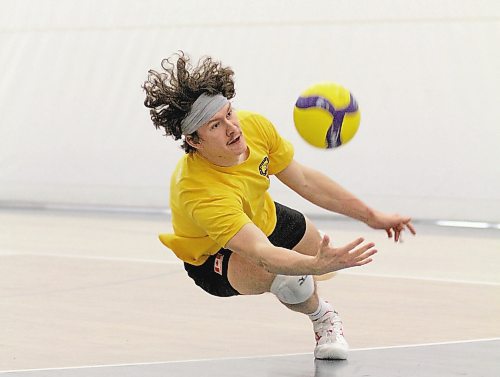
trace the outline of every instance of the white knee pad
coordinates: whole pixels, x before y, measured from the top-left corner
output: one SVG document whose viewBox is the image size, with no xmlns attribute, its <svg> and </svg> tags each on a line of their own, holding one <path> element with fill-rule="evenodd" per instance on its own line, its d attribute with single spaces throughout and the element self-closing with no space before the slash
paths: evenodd
<svg viewBox="0 0 500 377">
<path fill-rule="evenodd" d="M 288 304 L 298 304 L 304 302 L 312 296 L 314 292 L 315 286 L 313 277 L 311 275 L 299 276 L 293 276 L 277 275 L 272 284 L 270 290 L 281 302 Z"/>
</svg>

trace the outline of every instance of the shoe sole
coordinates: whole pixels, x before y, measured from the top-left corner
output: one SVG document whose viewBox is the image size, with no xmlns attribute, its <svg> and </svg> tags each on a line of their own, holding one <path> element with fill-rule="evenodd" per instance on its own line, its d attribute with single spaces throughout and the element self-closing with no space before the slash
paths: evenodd
<svg viewBox="0 0 500 377">
<path fill-rule="evenodd" d="M 348 350 L 335 347 L 324 347 L 323 349 L 315 350 L 314 355 L 316 359 L 323 360 L 346 360 L 348 357 Z"/>
</svg>

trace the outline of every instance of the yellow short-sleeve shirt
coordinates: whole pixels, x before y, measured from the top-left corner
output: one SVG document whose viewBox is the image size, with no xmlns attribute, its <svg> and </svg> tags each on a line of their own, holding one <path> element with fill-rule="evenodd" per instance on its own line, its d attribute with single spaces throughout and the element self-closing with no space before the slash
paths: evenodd
<svg viewBox="0 0 500 377">
<path fill-rule="evenodd" d="M 252 222 L 267 235 L 271 234 L 276 224 L 276 216 L 274 203 L 268 192 L 270 183 L 269 176 L 278 173 L 288 166 L 293 158 L 293 146 L 279 135 L 272 123 L 260 114 L 244 111 L 238 111 L 237 116 L 249 150 L 249 155 L 246 161 L 238 165 L 229 167 L 221 167 L 211 163 L 196 153 L 186 154 L 178 163 L 171 177 L 170 192 L 170 203 L 172 215 L 173 234 L 160 234 L 160 241 L 175 253 L 177 257 L 186 262 L 195 265 L 202 265 L 209 256 L 214 254 L 228 242 L 245 224 Z"/>
</svg>

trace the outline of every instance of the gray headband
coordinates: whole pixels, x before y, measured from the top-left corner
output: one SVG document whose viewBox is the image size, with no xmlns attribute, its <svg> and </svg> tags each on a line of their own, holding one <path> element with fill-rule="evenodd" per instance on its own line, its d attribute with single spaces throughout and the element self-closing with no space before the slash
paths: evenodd
<svg viewBox="0 0 500 377">
<path fill-rule="evenodd" d="M 187 115 L 181 122 L 182 135 L 188 135 L 198 130 L 202 125 L 206 123 L 225 105 L 229 102 L 228 99 L 221 94 L 211 95 L 204 93 L 202 93 L 193 104 L 190 111 Z"/>
</svg>

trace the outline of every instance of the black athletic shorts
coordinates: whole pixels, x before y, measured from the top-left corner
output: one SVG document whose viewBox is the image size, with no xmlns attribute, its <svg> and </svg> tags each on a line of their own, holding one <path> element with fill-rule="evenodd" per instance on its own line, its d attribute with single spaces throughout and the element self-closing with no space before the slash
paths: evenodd
<svg viewBox="0 0 500 377">
<path fill-rule="evenodd" d="M 228 264 L 232 253 L 230 250 L 222 248 L 214 255 L 210 256 L 204 264 L 200 266 L 194 266 L 184 262 L 184 267 L 190 277 L 194 280 L 195 284 L 199 286 L 207 292 L 215 296 L 224 297 L 234 296 L 239 294 L 230 284 L 227 277 Z M 303 214 L 295 210 L 275 202 L 277 221 L 275 228 L 268 238 L 273 245 L 290 249 L 296 246 L 303 237 L 306 230 L 306 225 L 305 218 Z"/>
</svg>

